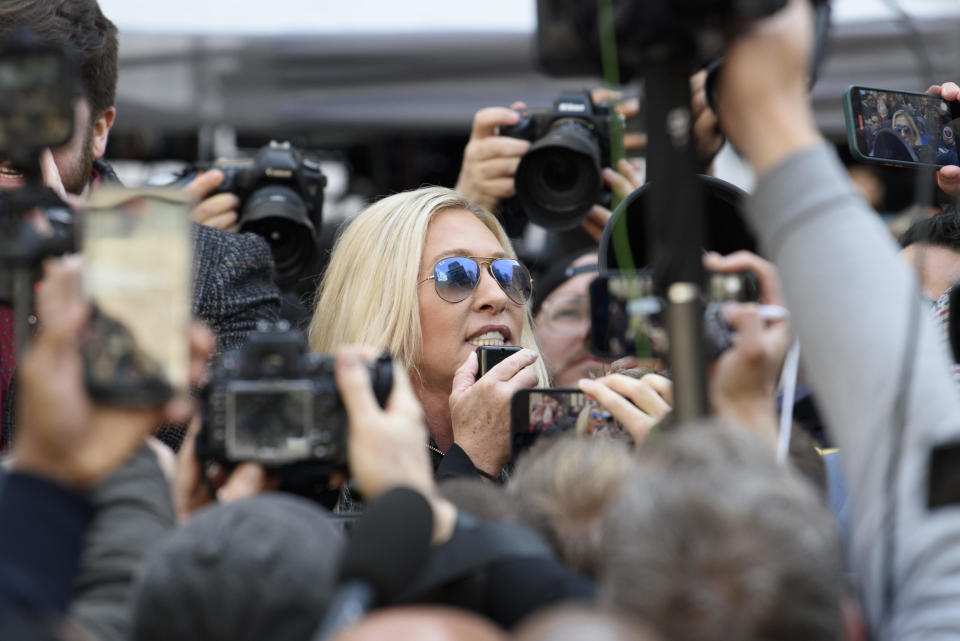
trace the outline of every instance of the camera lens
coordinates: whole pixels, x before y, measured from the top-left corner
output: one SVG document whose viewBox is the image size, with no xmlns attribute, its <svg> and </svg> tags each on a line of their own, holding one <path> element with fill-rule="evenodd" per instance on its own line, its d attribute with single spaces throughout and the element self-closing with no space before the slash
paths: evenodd
<svg viewBox="0 0 960 641">
<path fill-rule="evenodd" d="M 296 191 L 283 185 L 269 185 L 254 191 L 247 200 L 240 217 L 240 231 L 255 233 L 265 238 L 270 245 L 277 271 L 277 280 L 282 283 L 291 283 L 312 259 L 316 249 L 316 231 L 308 216 L 307 205 Z"/>
<path fill-rule="evenodd" d="M 587 123 L 576 119 L 564 119 L 556 122 L 545 136 L 533 144 L 521 161 L 516 173 L 515 181 L 518 197 L 527 215 L 532 222 L 553 230 L 571 229 L 577 226 L 599 199 L 602 186 L 600 145 L 595 133 Z"/>
</svg>

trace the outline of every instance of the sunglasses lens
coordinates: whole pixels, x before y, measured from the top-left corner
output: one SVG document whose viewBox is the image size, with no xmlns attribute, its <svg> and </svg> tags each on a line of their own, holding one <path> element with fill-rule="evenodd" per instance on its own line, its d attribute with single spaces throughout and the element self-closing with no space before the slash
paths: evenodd
<svg viewBox="0 0 960 641">
<path fill-rule="evenodd" d="M 516 260 L 510 259 L 501 259 L 491 262 L 491 270 L 495 278 L 508 296 L 514 303 L 523 304 L 529 299 L 532 293 L 532 284 L 528 270 Z"/>
<path fill-rule="evenodd" d="M 444 300 L 453 303 L 459 302 L 467 298 L 473 290 L 479 280 L 479 265 L 471 259 L 463 257 L 452 257 L 443 259 L 436 263 L 434 271 L 436 293 Z"/>
</svg>

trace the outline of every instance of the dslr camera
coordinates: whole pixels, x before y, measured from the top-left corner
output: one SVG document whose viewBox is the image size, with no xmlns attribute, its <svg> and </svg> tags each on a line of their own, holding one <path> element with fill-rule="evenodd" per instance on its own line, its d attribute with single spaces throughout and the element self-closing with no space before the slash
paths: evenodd
<svg viewBox="0 0 960 641">
<path fill-rule="evenodd" d="M 277 280 L 281 285 L 290 285 L 311 265 L 317 250 L 317 240 L 322 218 L 323 192 L 327 181 L 318 163 L 287 142 L 273 141 L 259 149 L 253 158 L 223 161 L 210 167 L 222 171 L 225 179 L 216 192 L 232 192 L 241 199 L 238 217 L 240 231 L 256 233 L 268 241 L 276 264 Z"/>
<path fill-rule="evenodd" d="M 579 225 L 595 203 L 600 202 L 604 187 L 601 170 L 611 163 L 611 118 L 620 118 L 605 104 L 594 104 L 588 91 L 564 92 L 555 102 L 552 109 L 531 110 L 522 114 L 519 124 L 499 130 L 501 135 L 530 140 L 533 144 L 521 160 L 515 175 L 515 185 L 518 199 L 531 222 L 555 231 L 572 229 Z"/>
<path fill-rule="evenodd" d="M 200 459 L 231 463 L 253 461 L 275 470 L 312 468 L 324 475 L 347 464 L 348 419 L 335 383 L 333 356 L 309 352 L 304 335 L 282 321 L 276 324 L 263 323 L 250 335 L 242 348 L 228 353 L 215 365 L 211 381 L 204 393 L 204 426 L 197 438 L 197 454 Z M 385 406 L 392 386 L 392 362 L 385 353 L 369 367 L 374 393 L 381 406 Z"/>
<path fill-rule="evenodd" d="M 648 271 L 634 272 L 614 272 L 597 277 L 590 287 L 591 319 L 590 352 L 601 358 L 615 359 L 627 356 L 667 359 L 670 345 L 665 315 L 667 303 L 656 295 L 653 274 Z M 733 332 L 722 313 L 724 302 L 755 302 L 759 300 L 759 282 L 755 274 L 746 271 L 737 273 L 706 273 L 704 293 L 705 312 L 703 328 L 705 358 L 710 361 L 714 360 L 733 345 Z"/>
<path fill-rule="evenodd" d="M 73 226 L 73 213 L 52 190 L 43 186 L 39 159 L 42 149 L 58 147 L 70 141 L 74 130 L 74 100 L 81 92 L 79 68 L 73 54 L 64 47 L 40 41 L 27 24 L 14 28 L 0 44 L 0 159 L 10 162 L 2 171 L 4 179 L 20 186 L 0 192 L 0 301 L 15 303 L 18 326 L 23 324 L 32 305 L 31 299 L 34 281 L 39 279 L 39 268 L 43 258 L 74 251 L 76 242 Z M 42 234 L 24 221 L 24 213 L 38 207 L 50 224 L 51 233 Z"/>
</svg>

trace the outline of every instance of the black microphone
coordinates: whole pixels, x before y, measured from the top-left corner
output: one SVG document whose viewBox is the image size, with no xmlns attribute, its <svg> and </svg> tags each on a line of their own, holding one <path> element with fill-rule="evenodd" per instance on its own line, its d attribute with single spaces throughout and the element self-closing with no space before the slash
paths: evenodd
<svg viewBox="0 0 960 641">
<path fill-rule="evenodd" d="M 371 609 L 394 598 L 416 578 L 426 562 L 432 537 L 433 513 L 428 501 L 418 492 L 405 488 L 396 488 L 386 493 L 369 505 L 353 527 L 351 537 L 342 555 L 339 573 L 339 586 L 328 608 L 322 624 L 313 637 L 314 641 L 331 638 L 342 629 L 358 621 Z"/>
</svg>

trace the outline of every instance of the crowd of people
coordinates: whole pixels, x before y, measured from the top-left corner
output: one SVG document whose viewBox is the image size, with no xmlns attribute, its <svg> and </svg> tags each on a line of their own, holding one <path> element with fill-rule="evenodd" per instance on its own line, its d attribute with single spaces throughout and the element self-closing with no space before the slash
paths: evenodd
<svg viewBox="0 0 960 641">
<path fill-rule="evenodd" d="M 858 145 L 863 154 L 875 157 L 951 165 L 958 165 L 958 158 L 953 128 L 955 124 L 949 107 L 927 97 L 901 94 L 871 89 L 857 89 L 860 108 L 860 121 L 857 129 Z M 913 152 L 913 157 L 902 158 L 893 154 L 890 143 L 879 133 L 884 130 L 891 131 Z"/>
<path fill-rule="evenodd" d="M 733 343 L 708 366 L 709 417 L 685 424 L 673 417 L 674 387 L 665 364 L 628 358 L 611 364 L 590 354 L 590 284 L 598 274 L 597 243 L 611 212 L 598 205 L 589 213 L 571 251 L 531 276 L 496 213 L 529 142 L 497 135 L 519 118 L 513 108 L 478 111 L 457 185 L 416 188 L 378 200 L 342 227 L 320 281 L 307 331 L 310 350 L 334 355 L 334 381 L 347 418 L 346 465 L 327 475 L 324 498 L 289 491 L 276 469 L 250 460 L 230 466 L 198 458 L 197 436 L 205 429 L 193 397 L 177 397 L 158 408 L 95 405 L 86 394 L 81 347 L 91 311 L 82 294 L 83 257 L 47 259 L 35 296 L 36 334 L 23 354 L 8 330 L 1 337 L 0 399 L 6 464 L 0 478 L 0 639 L 109 641 L 379 639 L 582 639 L 742 640 L 943 639 L 960 637 L 960 486 L 960 402 L 949 338 L 949 301 L 960 276 L 960 220 L 952 207 L 918 222 L 897 243 L 855 189 L 816 125 L 807 97 L 813 23 L 809 0 L 790 0 L 782 10 L 757 22 L 730 44 L 710 109 L 702 73 L 691 79 L 696 148 L 705 165 L 727 137 L 759 177 L 743 211 L 763 254 L 703 252 L 705 270 L 756 275 L 760 300 L 723 306 Z M 277 321 L 280 307 L 269 247 L 260 236 L 235 233 L 237 198 L 212 194 L 224 176 L 211 170 L 184 187 L 192 202 L 194 273 L 189 375 L 195 391 L 209 382 L 211 362 L 241 345 L 261 321 Z M 45 184 L 79 212 L 92 189 L 117 181 L 103 157 L 116 110 L 117 32 L 94 0 L 9 0 L 0 5 L 0 37 L 25 21 L 41 40 L 67 45 L 80 56 L 84 96 L 77 100 L 74 139 L 40 157 Z M 782 369 L 795 340 L 801 347 L 802 370 L 836 451 L 821 448 L 801 427 L 785 431 L 792 408 L 780 394 Z M 511 401 L 521 389 L 575 387 L 576 408 L 541 392 L 523 427 L 548 432 L 517 457 L 511 446 Z M 393 362 L 389 396 L 378 400 L 368 364 L 385 352 Z M 621 196 L 640 186 L 634 167 L 626 160 L 603 176 Z M 479 377 L 478 346 L 521 348 Z M 939 189 L 960 196 L 960 167 L 946 167 L 936 175 Z M 25 178 L 8 160 L 0 166 L 0 188 L 18 189 Z M 919 115 L 877 100 L 874 108 L 917 128 Z M 945 102 L 960 101 L 960 87 L 950 81 L 929 90 Z M 0 305 L 0 329 L 10 325 L 10 308 Z"/>
</svg>

